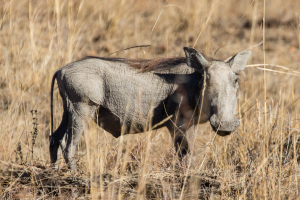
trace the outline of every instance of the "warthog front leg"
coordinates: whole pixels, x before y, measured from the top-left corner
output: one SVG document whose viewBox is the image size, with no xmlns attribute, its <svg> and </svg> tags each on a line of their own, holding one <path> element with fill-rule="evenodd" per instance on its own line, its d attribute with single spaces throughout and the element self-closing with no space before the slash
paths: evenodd
<svg viewBox="0 0 300 200">
<path fill-rule="evenodd" d="M 167 126 L 167 127 L 169 130 L 169 131 L 174 143 L 174 146 L 176 150 L 178 157 L 181 158 L 185 156 L 185 155 L 189 153 L 189 148 L 188 141 L 185 134 L 186 134 L 186 131 L 185 126 L 179 126 L 172 124 L 171 126 L 170 122 Z"/>
<path fill-rule="evenodd" d="M 180 159 L 181 158 L 185 156 L 185 155 L 189 153 L 189 148 L 188 141 L 185 135 L 181 133 L 177 133 L 177 136 L 175 136 L 174 145 L 176 149 L 176 151 Z"/>
</svg>

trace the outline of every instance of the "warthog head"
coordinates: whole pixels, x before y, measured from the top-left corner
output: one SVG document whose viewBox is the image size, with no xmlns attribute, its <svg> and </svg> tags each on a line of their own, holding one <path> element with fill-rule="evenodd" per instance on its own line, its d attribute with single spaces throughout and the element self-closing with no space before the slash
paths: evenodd
<svg viewBox="0 0 300 200">
<path fill-rule="evenodd" d="M 216 131 L 218 135 L 223 136 L 228 135 L 236 129 L 239 124 L 239 119 L 235 115 L 237 104 L 237 91 L 239 86 L 238 81 L 237 73 L 240 71 L 245 69 L 248 59 L 251 54 L 251 51 L 243 51 L 239 53 L 234 56 L 228 61 L 223 62 L 214 60 L 210 61 L 206 58 L 199 52 L 195 49 L 187 47 L 184 48 L 186 54 L 187 60 L 187 64 L 192 67 L 200 71 L 203 70 L 205 71 L 205 85 L 206 85 L 204 98 L 203 100 L 204 104 L 203 106 L 211 109 L 206 109 L 209 114 L 205 114 L 209 117 L 210 123 L 214 131 Z M 201 102 L 198 102 L 198 106 L 201 107 Z"/>
</svg>

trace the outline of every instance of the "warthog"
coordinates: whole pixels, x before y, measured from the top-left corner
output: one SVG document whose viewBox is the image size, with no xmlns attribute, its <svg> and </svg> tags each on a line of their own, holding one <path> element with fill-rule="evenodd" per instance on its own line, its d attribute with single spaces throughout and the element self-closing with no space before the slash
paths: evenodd
<svg viewBox="0 0 300 200">
<path fill-rule="evenodd" d="M 144 132 L 166 126 L 170 133 L 179 156 L 185 155 L 188 151 L 188 142 L 184 133 L 193 125 L 209 121 L 214 131 L 221 136 L 226 136 L 235 130 L 239 123 L 234 114 L 236 110 L 238 82 L 237 71 L 244 70 L 251 51 L 243 51 L 235 55 L 227 62 L 209 59 L 192 47 L 184 47 L 185 57 L 156 59 L 152 60 L 91 57 L 68 64 L 57 71 L 53 77 L 51 87 L 51 122 L 50 153 L 51 163 L 58 168 L 58 159 L 62 148 L 64 159 L 72 170 L 76 170 L 76 164 L 74 158 L 75 148 L 81 137 L 85 125 L 92 119 L 102 128 L 112 134 L 116 138 L 124 134 Z M 55 79 L 57 80 L 59 91 L 63 101 L 63 113 L 62 120 L 57 130 L 53 134 L 53 88 Z"/>
</svg>

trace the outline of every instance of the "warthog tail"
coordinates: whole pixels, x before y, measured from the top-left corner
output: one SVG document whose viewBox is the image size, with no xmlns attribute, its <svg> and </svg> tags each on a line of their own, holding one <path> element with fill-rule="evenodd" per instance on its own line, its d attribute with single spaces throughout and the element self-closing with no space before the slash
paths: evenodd
<svg viewBox="0 0 300 200">
<path fill-rule="evenodd" d="M 53 76 L 51 86 L 50 97 L 51 95 L 50 106 L 51 118 L 50 133 L 50 137 L 53 133 L 53 90 L 56 77 L 57 73 L 56 72 Z"/>
</svg>

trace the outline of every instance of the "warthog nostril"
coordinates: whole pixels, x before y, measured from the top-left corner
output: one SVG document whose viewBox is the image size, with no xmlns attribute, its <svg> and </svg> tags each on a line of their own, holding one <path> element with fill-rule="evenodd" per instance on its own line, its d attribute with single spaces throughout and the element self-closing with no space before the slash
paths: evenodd
<svg viewBox="0 0 300 200">
<path fill-rule="evenodd" d="M 210 121 L 212 127 L 214 131 L 218 133 L 220 135 L 224 136 L 229 134 L 234 131 L 238 127 L 239 123 L 239 119 L 235 118 L 231 120 L 224 121 L 221 121 L 215 114 L 211 116 Z"/>
</svg>

